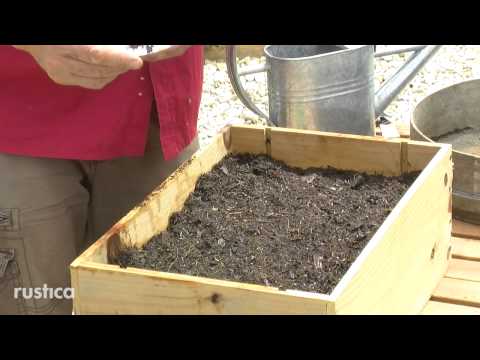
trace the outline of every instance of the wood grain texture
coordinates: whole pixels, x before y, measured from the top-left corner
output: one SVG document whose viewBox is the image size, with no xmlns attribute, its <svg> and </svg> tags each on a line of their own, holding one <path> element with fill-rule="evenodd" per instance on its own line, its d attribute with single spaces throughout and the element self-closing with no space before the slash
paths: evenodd
<svg viewBox="0 0 480 360">
<path fill-rule="evenodd" d="M 446 277 L 441 280 L 433 293 L 431 300 L 464 305 L 478 307 L 480 307 L 480 282 L 448 278 Z"/>
<path fill-rule="evenodd" d="M 475 281 L 480 282 L 480 261 L 475 261 L 459 259 L 451 259 L 446 276 L 448 278 Z"/>
<path fill-rule="evenodd" d="M 453 219 L 453 225 L 452 234 L 457 237 L 467 238 L 474 239 L 479 239 L 480 241 L 480 226 L 473 224 L 468 223 L 455 219 Z"/>
<path fill-rule="evenodd" d="M 231 314 L 333 314 L 333 301 L 327 296 L 314 294 L 289 292 L 263 286 L 239 283 L 139 269 L 120 269 L 116 266 L 88 263 L 84 263 L 79 274 L 80 294 L 81 301 L 75 301 L 75 314 L 171 314 L 178 315 L 187 314 L 208 315 Z"/>
<path fill-rule="evenodd" d="M 349 170 L 365 172 L 371 174 L 383 174 L 387 176 L 397 176 L 401 174 L 400 154 L 401 150 L 400 140 L 388 140 L 372 137 L 317 132 L 311 131 L 301 131 L 290 129 L 283 129 L 271 128 L 271 154 L 272 158 L 283 161 L 289 165 L 304 168 L 314 167 L 319 168 L 334 167 L 340 170 Z"/>
<path fill-rule="evenodd" d="M 450 194 L 447 190 L 451 184 L 452 165 L 450 160 L 451 148 L 443 147 L 407 192 L 357 259 L 332 294 L 335 300 L 335 312 L 341 314 L 356 314 L 360 313 L 383 314 L 416 314 L 421 312 L 434 289 L 446 271 L 448 263 L 448 251 L 451 235 L 450 214 L 448 210 Z M 450 180 L 444 184 L 445 173 L 449 175 Z"/>
<path fill-rule="evenodd" d="M 265 127 L 249 126 L 235 126 L 229 128 L 229 144 L 228 149 L 233 153 L 265 154 L 267 153 L 267 147 L 265 135 Z"/>
<path fill-rule="evenodd" d="M 452 237 L 453 251 L 453 257 L 455 258 L 469 260 L 480 261 L 480 240 L 474 239 L 463 238 L 454 236 Z"/>
<path fill-rule="evenodd" d="M 422 311 L 422 315 L 480 315 L 480 308 L 462 305 L 448 303 L 435 301 L 429 301 L 426 306 Z"/>
</svg>

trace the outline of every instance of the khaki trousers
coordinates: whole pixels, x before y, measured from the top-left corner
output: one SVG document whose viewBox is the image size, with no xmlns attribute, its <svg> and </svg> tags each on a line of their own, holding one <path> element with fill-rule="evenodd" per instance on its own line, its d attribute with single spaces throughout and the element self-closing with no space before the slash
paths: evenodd
<svg viewBox="0 0 480 360">
<path fill-rule="evenodd" d="M 63 290 L 70 288 L 69 265 L 78 255 L 142 200 L 180 165 L 198 149 L 198 138 L 173 161 L 164 161 L 159 139 L 158 120 L 152 119 L 145 155 L 139 158 L 124 158 L 107 161 L 82 161 L 36 158 L 0 154 L 0 314 L 72 314 L 71 292 L 53 292 L 59 288 Z"/>
</svg>

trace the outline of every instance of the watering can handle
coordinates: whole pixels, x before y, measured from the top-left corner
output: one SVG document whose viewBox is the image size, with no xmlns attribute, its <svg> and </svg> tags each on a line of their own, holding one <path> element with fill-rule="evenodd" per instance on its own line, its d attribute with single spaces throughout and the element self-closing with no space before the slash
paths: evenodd
<svg viewBox="0 0 480 360">
<path fill-rule="evenodd" d="M 441 47 L 441 45 L 420 45 L 377 53 L 373 54 L 376 58 L 404 52 L 413 52 L 412 56 L 408 59 L 404 65 L 386 82 L 382 86 L 375 94 L 375 117 L 379 116 L 398 94 L 411 80 L 415 75 L 425 64 Z M 240 76 L 270 70 L 265 66 L 260 68 L 238 73 L 236 58 L 236 45 L 231 45 L 226 47 L 226 59 L 227 71 L 233 88 L 236 94 L 248 109 L 266 120 L 271 124 L 278 127 L 278 124 L 271 119 L 258 108 L 244 89 L 239 78 Z"/>
<path fill-rule="evenodd" d="M 230 45 L 226 47 L 226 62 L 228 75 L 234 91 L 246 107 L 259 116 L 267 120 L 267 121 L 275 126 L 279 125 L 273 121 L 263 112 L 257 107 L 248 94 L 244 89 L 239 78 L 239 74 L 237 68 L 236 49 L 236 45 Z M 264 66 L 252 71 L 246 72 L 242 75 L 261 72 L 268 71 L 267 67 Z"/>
</svg>

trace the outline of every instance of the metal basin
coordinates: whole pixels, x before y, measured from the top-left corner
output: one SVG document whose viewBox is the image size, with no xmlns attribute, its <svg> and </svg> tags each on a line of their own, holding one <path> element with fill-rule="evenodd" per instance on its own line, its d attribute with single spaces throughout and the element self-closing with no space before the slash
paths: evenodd
<svg viewBox="0 0 480 360">
<path fill-rule="evenodd" d="M 425 98 L 417 105 L 410 123 L 410 136 L 414 140 L 449 143 L 453 146 L 454 175 L 453 184 L 453 216 L 458 219 L 473 223 L 480 224 L 480 156 L 478 156 L 480 148 L 480 138 L 476 135 L 480 129 L 480 79 L 459 83 L 441 90 Z M 465 146 L 467 133 L 474 137 L 469 140 L 469 146 Z M 476 142 L 478 141 L 478 146 L 472 143 L 472 139 Z M 453 140 L 458 135 L 459 140 Z"/>
</svg>

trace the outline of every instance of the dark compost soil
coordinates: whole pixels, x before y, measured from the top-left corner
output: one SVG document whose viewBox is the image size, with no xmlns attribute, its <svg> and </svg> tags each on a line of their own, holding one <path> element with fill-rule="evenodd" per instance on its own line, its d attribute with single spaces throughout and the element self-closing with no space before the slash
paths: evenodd
<svg viewBox="0 0 480 360">
<path fill-rule="evenodd" d="M 368 175 L 331 169 L 326 170 L 310 169 L 305 171 L 294 169 L 263 156 L 240 155 L 227 157 L 210 172 L 201 177 L 182 211 L 172 216 L 167 231 L 155 237 L 140 250 L 132 249 L 123 252 L 118 259 L 119 265 L 219 279 L 329 294 L 339 281 L 413 181 L 418 173 L 396 178 Z"/>
</svg>

